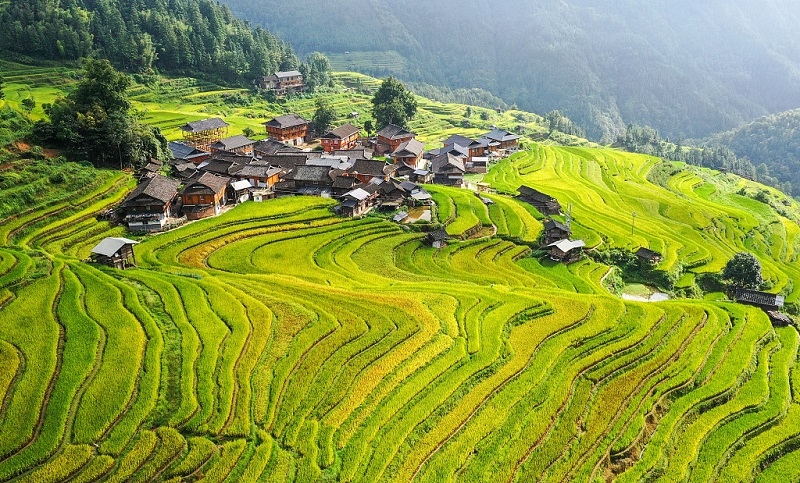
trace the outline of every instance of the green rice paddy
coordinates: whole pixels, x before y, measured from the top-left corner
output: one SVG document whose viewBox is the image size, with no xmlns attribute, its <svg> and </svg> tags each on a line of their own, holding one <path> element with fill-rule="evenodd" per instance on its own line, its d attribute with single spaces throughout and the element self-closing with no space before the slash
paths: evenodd
<svg viewBox="0 0 800 483">
<path fill-rule="evenodd" d="M 83 262 L 100 239 L 126 233 L 95 216 L 124 197 L 133 185 L 128 174 L 96 170 L 97 182 L 55 200 L 42 200 L 0 222 L 0 481 L 335 481 L 352 482 L 531 481 L 796 481 L 800 474 L 800 377 L 796 328 L 774 328 L 761 310 L 724 301 L 678 299 L 661 303 L 626 302 L 607 293 L 601 282 L 609 268 L 585 259 L 568 267 L 528 256 L 541 228 L 541 214 L 503 193 L 487 195 L 496 203 L 487 207 L 469 191 L 430 187 L 453 242 L 439 251 L 424 245 L 420 234 L 379 218 L 345 219 L 333 216 L 329 199 L 301 197 L 243 204 L 216 218 L 191 223 L 172 232 L 146 237 L 136 246 L 137 268 L 120 271 Z M 574 233 L 593 249 L 651 247 L 666 255 L 659 268 L 691 274 L 680 281 L 691 285 L 694 275 L 718 271 L 734 252 L 747 249 L 759 256 L 771 288 L 797 303 L 799 274 L 797 204 L 783 197 L 784 215 L 740 193 L 756 186 L 733 176 L 685 167 L 657 186 L 647 177 L 660 160 L 608 149 L 557 147 L 531 143 L 531 149 L 498 163 L 485 179 L 502 193 L 527 183 L 572 205 Z M 631 212 L 637 212 L 635 232 L 631 236 Z"/>
</svg>

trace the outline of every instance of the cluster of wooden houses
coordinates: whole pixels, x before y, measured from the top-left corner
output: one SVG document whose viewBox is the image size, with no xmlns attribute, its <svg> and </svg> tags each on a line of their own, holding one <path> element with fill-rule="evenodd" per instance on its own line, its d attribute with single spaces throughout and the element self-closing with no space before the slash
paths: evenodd
<svg viewBox="0 0 800 483">
<path fill-rule="evenodd" d="M 150 232 L 163 230 L 187 220 L 194 220 L 220 214 L 226 207 L 250 200 L 259 201 L 280 196 L 311 195 L 333 198 L 341 201 L 337 211 L 346 216 L 358 216 L 374 208 L 393 211 L 404 205 L 428 204 L 432 197 L 419 185 L 431 183 L 462 187 L 465 173 L 485 173 L 491 157 L 516 147 L 519 137 L 510 132 L 494 129 L 477 140 L 451 135 L 440 149 L 425 151 L 425 144 L 416 139 L 416 134 L 399 126 L 389 125 L 380 130 L 374 138 L 363 141 L 359 128 L 350 124 L 340 126 L 320 136 L 321 152 L 302 148 L 310 140 L 311 122 L 296 114 L 288 114 L 263 122 L 268 138 L 262 141 L 255 141 L 241 135 L 228 136 L 229 124 L 219 117 L 190 122 L 181 127 L 184 141 L 168 143 L 172 154 L 170 176 L 164 176 L 162 163 L 153 161 L 142 169 L 140 183 L 119 208 L 124 221 L 132 231 Z M 373 152 L 389 160 L 373 158 Z"/>
</svg>

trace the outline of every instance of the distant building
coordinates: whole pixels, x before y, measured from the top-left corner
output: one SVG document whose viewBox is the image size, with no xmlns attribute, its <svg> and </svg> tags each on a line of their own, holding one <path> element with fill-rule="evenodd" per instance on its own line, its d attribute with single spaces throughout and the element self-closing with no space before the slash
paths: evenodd
<svg viewBox="0 0 800 483">
<path fill-rule="evenodd" d="M 352 217 L 361 215 L 367 212 L 374 204 L 375 200 L 378 196 L 377 190 L 371 193 L 363 188 L 356 188 L 344 194 L 342 197 L 341 211 L 342 215 Z"/>
<path fill-rule="evenodd" d="M 457 145 L 462 152 L 466 151 L 467 161 L 471 161 L 474 157 L 485 157 L 489 146 L 489 140 L 485 138 L 475 140 L 457 134 L 453 134 L 443 142 L 445 147 Z"/>
<path fill-rule="evenodd" d="M 759 307 L 766 311 L 777 311 L 784 306 L 785 300 L 784 296 L 757 291 L 738 288 L 735 291 L 734 295 L 736 302 L 743 304 Z"/>
<path fill-rule="evenodd" d="M 651 264 L 655 264 L 659 263 L 662 259 L 662 254 L 658 252 L 642 247 L 640 247 L 635 253 L 637 257 L 641 260 Z"/>
<path fill-rule="evenodd" d="M 136 266 L 135 257 L 133 246 L 139 242 L 125 238 L 119 238 L 109 237 L 104 239 L 91 250 L 91 259 L 96 263 L 123 270 L 127 268 Z"/>
<path fill-rule="evenodd" d="M 550 250 L 550 258 L 556 261 L 561 261 L 565 263 L 571 263 L 579 258 L 583 247 L 585 247 L 585 242 L 582 240 L 574 240 L 564 239 L 557 242 L 552 243 L 547 246 Z"/>
<path fill-rule="evenodd" d="M 283 96 L 292 93 L 305 91 L 306 87 L 303 76 L 299 71 L 286 71 L 284 72 L 277 72 L 273 75 L 269 76 L 264 76 L 257 79 L 257 84 L 261 89 L 268 90 L 275 92 L 277 96 Z"/>
<path fill-rule="evenodd" d="M 360 182 L 367 183 L 376 178 L 384 180 L 388 180 L 392 172 L 394 172 L 394 166 L 388 165 L 383 160 L 374 160 L 358 159 L 350 170 L 347 171 L 346 175 L 356 177 Z"/>
<path fill-rule="evenodd" d="M 254 145 L 253 151 L 254 155 L 258 157 L 289 153 L 302 153 L 301 149 L 294 146 L 289 146 L 278 141 L 270 139 L 266 139 L 258 142 Z"/>
<path fill-rule="evenodd" d="M 210 150 L 213 152 L 222 152 L 238 154 L 252 154 L 255 141 L 251 140 L 243 135 L 236 135 L 238 136 L 229 137 L 219 140 L 209 145 Z"/>
<path fill-rule="evenodd" d="M 522 137 L 511 132 L 495 128 L 491 131 L 482 137 L 485 138 L 490 142 L 497 143 L 497 148 L 506 150 L 516 148 L 518 145 L 518 141 Z"/>
<path fill-rule="evenodd" d="M 348 123 L 328 132 L 321 136 L 320 140 L 324 151 L 330 153 L 339 150 L 348 150 L 356 147 L 360 136 L 360 128 Z"/>
<path fill-rule="evenodd" d="M 222 206 L 225 206 L 225 197 L 230 178 L 216 175 L 210 172 L 206 172 L 191 180 L 190 180 L 181 192 L 181 197 L 183 204 L 183 211 L 189 220 L 194 220 L 214 216 L 220 214 Z"/>
<path fill-rule="evenodd" d="M 168 145 L 173 159 L 185 162 L 190 162 L 198 164 L 210 158 L 211 154 L 212 153 L 181 142 L 169 142 Z"/>
<path fill-rule="evenodd" d="M 438 229 L 427 234 L 424 240 L 424 243 L 438 249 L 443 248 L 447 246 L 447 241 L 451 238 L 444 229 Z"/>
<path fill-rule="evenodd" d="M 561 211 L 561 204 L 553 197 L 528 186 L 521 186 L 518 188 L 519 194 L 515 197 L 532 205 L 541 213 L 546 216 L 559 214 Z"/>
<path fill-rule="evenodd" d="M 548 245 L 569 238 L 572 234 L 571 228 L 557 220 L 548 219 L 544 223 L 545 245 Z"/>
<path fill-rule="evenodd" d="M 271 140 L 289 144 L 296 146 L 304 144 L 308 134 L 309 121 L 296 114 L 290 114 L 277 117 L 265 123 L 266 131 Z"/>
<path fill-rule="evenodd" d="M 209 146 L 223 138 L 227 137 L 230 125 L 219 118 L 210 118 L 202 120 L 190 122 L 184 125 L 180 128 L 183 134 L 186 143 L 196 148 L 209 151 Z"/>
<path fill-rule="evenodd" d="M 174 213 L 180 181 L 159 175 L 146 179 L 139 184 L 120 206 L 125 214 L 124 220 L 130 231 L 160 231 L 165 227 L 169 219 Z"/>
<path fill-rule="evenodd" d="M 380 155 L 393 152 L 403 143 L 412 139 L 416 138 L 416 134 L 401 127 L 393 124 L 389 124 L 378 132 L 376 136 L 375 154 Z"/>
</svg>

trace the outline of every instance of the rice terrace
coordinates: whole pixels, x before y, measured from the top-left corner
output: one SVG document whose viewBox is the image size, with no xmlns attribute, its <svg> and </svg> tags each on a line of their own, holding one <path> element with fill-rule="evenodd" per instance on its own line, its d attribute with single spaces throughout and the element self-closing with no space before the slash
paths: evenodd
<svg viewBox="0 0 800 483">
<path fill-rule="evenodd" d="M 0 200 L 5 216 L 0 225 L 0 481 L 40 482 L 143 481 L 407 482 L 648 481 L 800 481 L 800 377 L 796 326 L 774 326 L 761 308 L 734 303 L 724 291 L 706 285 L 738 251 L 755 253 L 770 292 L 784 294 L 787 307 L 796 307 L 800 293 L 800 206 L 785 195 L 737 176 L 609 148 L 558 145 L 526 139 L 525 149 L 497 162 L 481 180 L 493 189 L 478 196 L 466 189 L 426 184 L 435 204 L 433 224 L 441 223 L 450 239 L 442 249 L 424 243 L 427 232 L 377 215 L 349 218 L 334 215 L 332 199 L 302 195 L 241 204 L 220 215 L 154 235 L 136 236 L 98 216 L 122 202 L 137 183 L 130 173 L 63 163 L 54 167 L 86 180 L 77 187 L 37 197 L 30 207 L 15 209 L 12 201 L 25 180 L 4 176 Z M 522 186 L 536 186 L 559 200 L 588 255 L 568 265 L 551 260 L 538 249 L 546 217 L 529 203 L 514 197 Z M 601 253 L 630 253 L 646 246 L 664 255 L 650 275 L 667 280 L 672 299 L 656 304 L 622 300 L 619 292 L 627 282 Z M 135 237 L 135 267 L 121 270 L 85 262 L 104 237 Z M 443 118 L 464 108 L 429 101 L 411 127 L 434 140 L 453 132 Z M 180 96 L 161 113 L 154 100 L 144 118 L 167 124 L 191 104 Z M 15 161 L 20 169 L 35 155 L 23 149 Z M 339 96 L 343 109 L 366 98 Z M 498 114 L 486 123 L 513 121 Z M 239 112 L 242 123 L 260 124 Z"/>
</svg>

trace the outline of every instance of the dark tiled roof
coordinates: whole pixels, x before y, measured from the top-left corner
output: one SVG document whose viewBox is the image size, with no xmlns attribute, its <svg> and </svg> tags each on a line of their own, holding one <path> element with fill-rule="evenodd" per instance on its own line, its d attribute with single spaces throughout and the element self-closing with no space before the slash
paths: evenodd
<svg viewBox="0 0 800 483">
<path fill-rule="evenodd" d="M 360 129 L 352 124 L 347 123 L 321 136 L 321 138 L 336 139 L 342 139 L 356 135 L 360 133 Z"/>
<path fill-rule="evenodd" d="M 175 142 L 173 141 L 168 144 L 170 150 L 174 158 L 184 160 L 189 160 L 198 157 L 207 155 L 210 153 L 180 142 Z"/>
<path fill-rule="evenodd" d="M 355 185 L 359 183 L 358 179 L 354 177 L 346 176 L 336 176 L 333 182 L 332 187 L 338 189 L 350 189 Z"/>
<path fill-rule="evenodd" d="M 378 131 L 377 136 L 392 140 L 404 138 L 409 136 L 416 137 L 416 134 L 407 130 L 403 127 L 392 124 L 390 124 Z"/>
<path fill-rule="evenodd" d="M 544 230 L 549 231 L 555 229 L 557 229 L 566 233 L 571 233 L 571 230 L 563 223 L 559 221 L 550 219 L 545 221 L 544 226 Z"/>
<path fill-rule="evenodd" d="M 275 77 L 280 78 L 291 77 L 302 76 L 302 75 L 299 71 L 293 70 L 295 71 L 287 71 L 277 72 L 275 73 Z"/>
<path fill-rule="evenodd" d="M 359 174 L 379 176 L 384 176 L 386 173 L 385 168 L 386 170 L 387 165 L 384 161 L 378 160 L 374 160 L 358 159 L 349 171 L 351 174 Z"/>
<path fill-rule="evenodd" d="M 411 139 L 402 143 L 398 147 L 391 155 L 393 157 L 401 156 L 402 157 L 413 156 L 418 157 L 424 152 L 425 144 L 415 139 Z"/>
<path fill-rule="evenodd" d="M 519 193 L 522 197 L 543 203 L 554 201 L 556 200 L 551 196 L 541 192 L 533 188 L 523 185 L 518 188 Z"/>
<path fill-rule="evenodd" d="M 443 146 L 448 146 L 454 144 L 458 144 L 462 146 L 469 146 L 476 141 L 461 135 L 453 134 L 443 142 Z"/>
<path fill-rule="evenodd" d="M 426 237 L 427 240 L 432 241 L 445 241 L 451 238 L 444 229 L 438 229 L 429 233 Z"/>
<path fill-rule="evenodd" d="M 793 320 L 789 315 L 785 314 L 775 311 L 768 311 L 766 312 L 769 317 L 771 321 L 777 325 L 782 325 L 787 326 L 793 324 Z"/>
<path fill-rule="evenodd" d="M 225 190 L 231 178 L 219 176 L 209 172 L 204 172 L 198 177 L 190 181 L 184 188 L 183 193 L 190 187 L 198 185 L 206 186 L 216 193 L 219 193 Z"/>
<path fill-rule="evenodd" d="M 329 175 L 330 169 L 329 167 L 321 166 L 311 166 L 301 165 L 296 167 L 294 173 L 292 173 L 291 178 L 296 182 L 330 182 L 332 181 Z"/>
<path fill-rule="evenodd" d="M 662 254 L 658 252 L 648 249 L 649 248 L 640 247 L 636 252 L 636 256 L 646 259 L 651 260 L 657 258 L 661 258 Z"/>
<path fill-rule="evenodd" d="M 181 127 L 181 130 L 188 132 L 200 132 L 208 130 L 228 127 L 231 126 L 220 118 L 210 118 L 202 120 L 190 122 Z"/>
<path fill-rule="evenodd" d="M 736 289 L 735 294 L 736 301 L 739 302 L 749 303 L 761 306 L 773 306 L 782 307 L 785 300 L 783 296 L 757 291 L 742 289 Z"/>
<path fill-rule="evenodd" d="M 454 169 L 461 172 L 465 172 L 464 161 L 456 157 L 449 153 L 443 153 L 434 158 L 431 165 L 431 170 L 435 173 L 450 171 Z"/>
<path fill-rule="evenodd" d="M 521 136 L 513 134 L 511 132 L 499 129 L 494 129 L 483 136 L 488 139 L 499 142 L 506 142 L 520 139 Z"/>
<path fill-rule="evenodd" d="M 250 177 L 267 178 L 276 174 L 282 170 L 279 168 L 275 168 L 268 165 L 246 165 L 236 172 L 236 177 Z"/>
<path fill-rule="evenodd" d="M 228 160 L 218 159 L 213 159 L 199 169 L 201 171 L 224 175 L 228 175 L 239 171 L 246 164 Z"/>
<path fill-rule="evenodd" d="M 147 179 L 139 184 L 123 203 L 122 207 L 137 205 L 136 199 L 142 195 L 158 200 L 166 204 L 177 194 L 177 190 L 180 184 L 180 181 L 156 174 L 154 177 Z"/>
<path fill-rule="evenodd" d="M 254 149 L 256 152 L 267 155 L 272 155 L 280 153 L 291 153 L 302 152 L 301 148 L 286 145 L 278 141 L 268 139 L 266 140 L 262 140 L 255 144 Z"/>
<path fill-rule="evenodd" d="M 269 127 L 282 128 L 280 129 L 288 128 L 296 126 L 305 125 L 311 123 L 297 114 L 287 114 L 289 115 L 280 116 L 273 119 L 263 124 Z"/>
<path fill-rule="evenodd" d="M 225 151 L 229 151 L 248 146 L 252 145 L 256 142 L 252 140 L 243 135 L 238 135 L 219 140 L 209 146 L 213 148 Z"/>
</svg>

